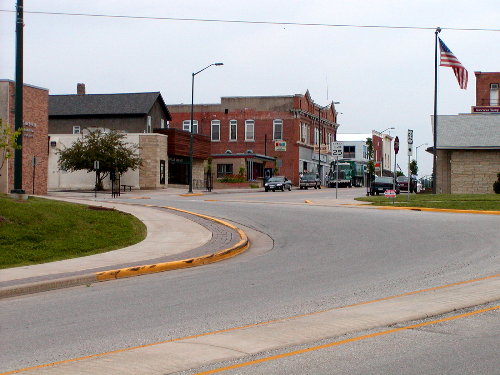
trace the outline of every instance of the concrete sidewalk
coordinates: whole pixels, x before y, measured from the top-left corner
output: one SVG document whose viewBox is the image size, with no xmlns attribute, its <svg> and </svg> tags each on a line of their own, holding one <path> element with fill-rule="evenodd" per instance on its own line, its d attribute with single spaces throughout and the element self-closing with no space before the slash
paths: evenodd
<svg viewBox="0 0 500 375">
<path fill-rule="evenodd" d="M 147 238 L 140 243 L 121 249 L 94 255 L 47 263 L 0 270 L 0 298 L 83 284 L 116 277 L 117 270 L 154 264 L 169 264 L 170 269 L 183 268 L 182 266 L 170 264 L 185 259 L 191 260 L 209 256 L 214 259 L 214 254 L 230 249 L 242 241 L 242 237 L 236 228 L 232 228 L 230 224 L 206 217 L 201 217 L 194 213 L 180 212 L 160 207 L 151 207 L 140 204 L 111 203 L 79 198 L 73 194 L 62 194 L 50 198 L 75 203 L 113 208 L 134 215 L 147 226 Z M 96 274 L 114 270 L 115 276 L 96 279 Z M 135 272 L 136 275 L 151 272 Z"/>
</svg>

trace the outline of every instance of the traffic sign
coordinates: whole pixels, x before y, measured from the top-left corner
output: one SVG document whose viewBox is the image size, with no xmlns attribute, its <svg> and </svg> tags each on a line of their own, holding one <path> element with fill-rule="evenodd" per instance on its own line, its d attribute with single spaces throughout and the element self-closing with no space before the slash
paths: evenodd
<svg viewBox="0 0 500 375">
<path fill-rule="evenodd" d="M 332 142 L 332 148 L 331 152 L 332 156 L 343 157 L 343 142 Z"/>
<path fill-rule="evenodd" d="M 395 154 L 398 154 L 399 148 L 399 140 L 398 136 L 396 136 L 394 142 L 394 148 Z"/>
<path fill-rule="evenodd" d="M 396 197 L 396 193 L 395 190 L 385 190 L 384 195 L 385 197 L 390 198 L 394 198 Z"/>
<path fill-rule="evenodd" d="M 408 129 L 408 134 L 407 143 L 409 144 L 413 144 L 413 130 Z"/>
<path fill-rule="evenodd" d="M 408 144 L 408 156 L 412 156 L 413 146 L 412 144 Z"/>
</svg>

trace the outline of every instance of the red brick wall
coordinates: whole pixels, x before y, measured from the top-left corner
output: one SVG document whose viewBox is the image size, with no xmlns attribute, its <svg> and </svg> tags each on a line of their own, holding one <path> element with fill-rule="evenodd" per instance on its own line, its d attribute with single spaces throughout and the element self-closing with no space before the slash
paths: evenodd
<svg viewBox="0 0 500 375">
<path fill-rule="evenodd" d="M 490 83 L 496 83 L 500 84 L 500 72 L 475 72 L 476 80 L 476 106 L 489 106 L 490 100 L 489 102 L 490 96 Z"/>
<path fill-rule="evenodd" d="M 33 186 L 34 184 L 34 194 L 39 195 L 43 195 L 47 194 L 48 163 L 48 90 L 31 86 L 25 85 L 23 89 L 23 129 L 22 168 L 22 189 L 28 194 L 33 194 Z M 15 85 L 12 81 L 9 86 L 10 106 L 10 117 L 9 122 L 13 127 L 15 120 L 14 116 L 15 102 Z M 9 159 L 9 192 L 14 186 L 14 159 Z M 36 165 L 33 169 L 33 156 L 36 156 Z M 34 172 L 35 180 L 33 184 L 33 173 Z"/>
<path fill-rule="evenodd" d="M 212 141 L 211 150 L 212 154 L 222 154 L 229 150 L 233 153 L 244 153 L 248 150 L 252 150 L 256 154 L 260 154 L 278 158 L 281 162 L 278 172 L 279 175 L 284 175 L 291 179 L 294 184 L 298 184 L 299 166 L 300 123 L 304 122 L 310 125 L 310 139 L 313 140 L 314 129 L 317 125 L 317 121 L 304 114 L 296 115 L 291 110 L 302 110 L 314 115 L 318 115 L 318 108 L 307 94 L 287 97 L 233 98 L 223 98 L 222 105 L 194 105 L 194 120 L 198 120 L 198 132 L 211 137 L 211 120 L 220 120 L 220 141 Z M 172 118 L 169 127 L 182 130 L 183 121 L 190 119 L 190 105 L 168 105 Z M 273 122 L 276 118 L 283 120 L 283 139 L 287 144 L 287 151 L 275 151 L 275 146 L 273 138 Z M 254 141 L 245 141 L 245 120 L 254 120 Z M 229 141 L 229 126 L 230 120 L 237 120 L 237 141 Z M 323 110 L 321 114 L 322 120 L 326 118 L 330 121 L 335 121 L 335 112 Z M 239 99 L 243 106 L 252 103 L 257 103 L 266 109 L 256 108 L 236 108 Z M 331 132 L 335 137 L 335 130 L 331 127 L 323 127 L 322 140 L 326 140 L 326 133 Z M 265 167 L 273 166 L 268 162 Z"/>
</svg>

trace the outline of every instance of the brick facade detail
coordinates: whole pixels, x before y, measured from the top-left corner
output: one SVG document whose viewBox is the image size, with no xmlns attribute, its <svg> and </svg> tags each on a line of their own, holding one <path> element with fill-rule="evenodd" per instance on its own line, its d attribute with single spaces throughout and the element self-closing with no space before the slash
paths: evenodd
<svg viewBox="0 0 500 375">
<path fill-rule="evenodd" d="M 250 97 L 223 97 L 220 104 L 194 105 L 194 119 L 198 125 L 198 133 L 211 137 L 211 151 L 212 155 L 228 153 L 236 154 L 253 153 L 277 158 L 278 174 L 287 176 L 294 184 L 298 184 L 299 173 L 303 164 L 299 162 L 300 148 L 314 150 L 315 129 L 321 128 L 321 143 L 326 143 L 326 139 L 336 140 L 337 114 L 333 103 L 326 107 L 321 107 L 313 102 L 308 92 L 304 95 L 300 94 L 288 96 Z M 183 122 L 190 120 L 190 105 L 169 105 L 168 106 L 172 118 L 169 127 L 183 130 Z M 246 121 L 253 121 L 253 140 L 246 136 Z M 275 147 L 275 140 L 286 141 L 286 151 L 278 151 Z M 282 121 L 282 134 L 275 137 L 275 120 Z M 219 123 L 219 137 L 214 137 L 212 133 L 212 125 L 215 121 Z M 230 126 L 231 122 L 236 123 L 236 139 L 231 139 Z M 301 132 L 302 124 L 309 134 L 303 140 Z M 274 163 L 267 162 L 265 167 L 274 167 Z M 315 166 L 314 162 L 310 160 L 311 168 Z M 323 168 L 327 167 L 326 163 Z"/>
<path fill-rule="evenodd" d="M 23 112 L 22 167 L 22 189 L 28 194 L 47 195 L 48 161 L 48 91 L 49 90 L 29 85 L 24 85 L 23 90 Z M 12 81 L 0 81 L 0 114 L 2 121 L 10 124 L 14 129 L 15 117 L 15 83 Z M 14 158 L 8 160 L 8 171 L 4 167 L 3 175 L 0 179 L 0 192 L 6 193 L 12 190 L 14 186 Z M 33 165 L 34 157 L 36 158 L 36 165 Z"/>
</svg>

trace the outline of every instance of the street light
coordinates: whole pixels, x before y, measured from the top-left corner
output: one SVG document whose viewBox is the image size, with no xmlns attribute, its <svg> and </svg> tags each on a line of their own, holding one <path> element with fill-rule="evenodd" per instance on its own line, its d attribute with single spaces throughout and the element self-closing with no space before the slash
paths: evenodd
<svg viewBox="0 0 500 375">
<path fill-rule="evenodd" d="M 381 172 L 380 176 L 384 175 L 383 174 L 383 163 L 384 159 L 383 155 L 383 149 L 384 143 L 382 138 L 381 160 Z M 395 127 L 390 127 L 380 132 L 377 132 L 382 135 L 383 135 L 384 132 L 388 130 L 395 130 Z"/>
<path fill-rule="evenodd" d="M 189 159 L 189 189 L 188 193 L 192 193 L 193 177 L 192 179 L 193 171 L 193 128 L 194 106 L 194 79 L 196 75 L 207 69 L 212 66 L 221 66 L 224 64 L 219 62 L 217 63 L 213 63 L 196 72 L 192 73 L 192 94 L 191 109 L 190 132 L 190 136 Z"/>
<path fill-rule="evenodd" d="M 422 146 L 428 145 L 428 143 L 423 143 L 425 144 L 422 144 L 416 147 L 415 152 L 415 160 L 417 163 L 418 166 L 418 148 Z"/>
<path fill-rule="evenodd" d="M 320 181 L 320 187 L 323 181 L 322 174 L 320 173 L 321 167 L 321 115 L 321 110 L 325 110 L 329 107 L 328 105 L 323 107 L 318 105 L 318 165 L 317 170 L 318 168 L 318 174 Z M 340 104 L 340 102 L 333 102 L 329 105 L 331 109 L 331 106 L 336 104 Z"/>
</svg>

